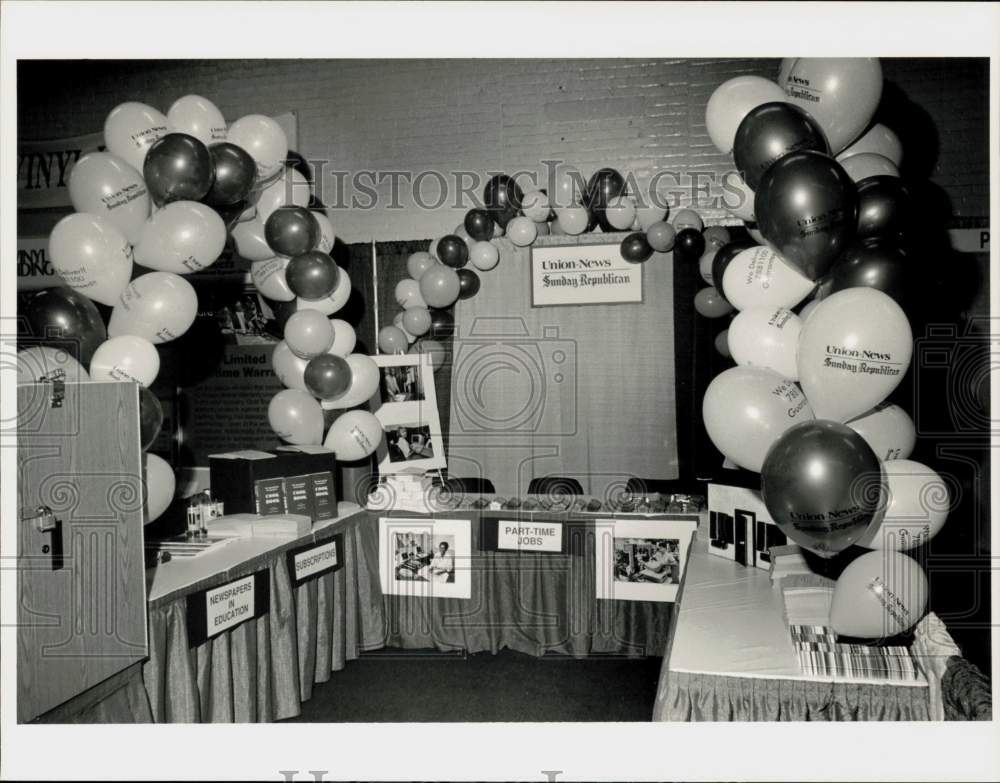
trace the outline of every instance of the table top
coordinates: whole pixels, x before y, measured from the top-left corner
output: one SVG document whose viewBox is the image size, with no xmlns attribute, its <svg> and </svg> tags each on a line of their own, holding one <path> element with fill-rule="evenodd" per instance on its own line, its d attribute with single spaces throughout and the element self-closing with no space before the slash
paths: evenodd
<svg viewBox="0 0 1000 783">
<path fill-rule="evenodd" d="M 817 681 L 874 683 L 866 679 L 854 680 L 843 675 L 834 677 L 806 676 L 801 672 L 790 636 L 783 618 L 783 600 L 780 585 L 772 585 L 768 572 L 708 554 L 705 540 L 696 538 L 685 573 L 669 662 L 669 671 L 725 676 Z M 926 687 L 926 681 L 886 683 L 903 687 Z"/>
<path fill-rule="evenodd" d="M 310 532 L 302 536 L 286 535 L 235 538 L 195 557 L 174 559 L 146 570 L 147 600 L 150 606 L 161 605 L 181 594 L 193 592 L 252 572 L 263 558 L 325 538 L 336 533 L 336 527 L 365 511 L 355 503 L 342 501 L 338 505 L 338 517 L 316 522 Z"/>
</svg>

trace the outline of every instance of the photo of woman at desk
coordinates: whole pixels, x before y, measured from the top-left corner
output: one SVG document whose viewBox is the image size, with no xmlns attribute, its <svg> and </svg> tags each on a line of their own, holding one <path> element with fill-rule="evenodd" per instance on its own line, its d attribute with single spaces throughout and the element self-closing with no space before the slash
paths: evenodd
<svg viewBox="0 0 1000 783">
<path fill-rule="evenodd" d="M 675 539 L 656 539 L 616 538 L 614 542 L 615 550 L 615 580 L 627 582 L 649 582 L 657 584 L 679 584 L 679 542 Z"/>
</svg>

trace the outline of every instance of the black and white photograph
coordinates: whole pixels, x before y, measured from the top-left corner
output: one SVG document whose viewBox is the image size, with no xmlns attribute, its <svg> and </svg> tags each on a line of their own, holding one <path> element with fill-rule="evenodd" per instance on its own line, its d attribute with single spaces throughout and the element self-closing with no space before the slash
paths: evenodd
<svg viewBox="0 0 1000 783">
<path fill-rule="evenodd" d="M 390 462 L 404 462 L 418 460 L 431 459 L 435 456 L 434 451 L 434 444 L 430 429 L 427 425 L 412 424 L 404 425 L 386 426 L 384 430 Z"/>
<path fill-rule="evenodd" d="M 679 584 L 680 565 L 679 558 L 679 541 L 674 539 L 621 538 L 614 539 L 615 563 L 614 581 L 631 583 L 638 582 L 648 582 L 656 584 Z"/>
<path fill-rule="evenodd" d="M 1000 458 L 1000 256 L 991 234 L 1000 217 L 1000 3 L 407 2 L 384 0 L 121 2 L 1 0 L 0 30 L 0 780 L 458 780 L 1000 780 L 994 691 L 1000 691 L 999 496 L 990 485 Z"/>
<path fill-rule="evenodd" d="M 472 551 L 470 519 L 437 518 L 430 522 L 426 519 L 395 517 L 379 517 L 378 522 L 378 560 L 379 580 L 383 594 L 405 597 L 419 603 L 438 598 L 468 599 L 472 597 L 471 586 Z"/>
<path fill-rule="evenodd" d="M 380 387 L 383 403 L 397 403 L 421 401 L 425 399 L 422 387 L 418 361 L 414 361 L 412 364 L 384 367 L 380 369 L 381 377 Z"/>
</svg>

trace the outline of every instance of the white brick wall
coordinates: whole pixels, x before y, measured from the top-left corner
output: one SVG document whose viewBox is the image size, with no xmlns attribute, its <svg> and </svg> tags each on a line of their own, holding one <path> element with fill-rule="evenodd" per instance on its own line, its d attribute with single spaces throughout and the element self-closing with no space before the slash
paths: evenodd
<svg viewBox="0 0 1000 783">
<path fill-rule="evenodd" d="M 778 60 L 654 60 L 372 61 L 208 61 L 20 64 L 19 133 L 22 138 L 59 137 L 101 129 L 106 112 L 125 99 L 148 102 L 164 111 L 180 96 L 194 91 L 215 101 L 229 121 L 248 113 L 298 112 L 301 154 L 343 170 L 486 171 L 539 170 L 539 160 L 559 158 L 576 164 L 586 176 L 600 166 L 611 165 L 645 183 L 657 170 L 720 172 L 732 164 L 709 143 L 704 126 L 704 106 L 714 87 L 729 77 L 750 72 L 775 78 Z M 969 61 L 886 60 L 884 73 L 925 110 L 938 129 L 940 152 L 931 176 L 948 192 L 956 215 L 979 216 L 988 213 L 987 110 L 982 68 Z M 440 235 L 461 221 L 465 208 L 417 209 L 406 199 L 404 209 L 345 210 L 336 221 L 339 234 L 347 241 L 406 239 Z M 725 217 L 722 209 L 699 205 L 706 218 Z M 433 200 L 438 191 L 434 179 L 427 181 L 424 193 Z M 326 180 L 326 201 L 330 201 L 330 179 Z"/>
</svg>

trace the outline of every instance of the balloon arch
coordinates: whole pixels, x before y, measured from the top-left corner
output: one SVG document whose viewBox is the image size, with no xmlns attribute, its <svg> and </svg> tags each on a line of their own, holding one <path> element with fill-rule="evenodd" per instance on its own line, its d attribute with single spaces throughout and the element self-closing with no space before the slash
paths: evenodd
<svg viewBox="0 0 1000 783">
<path fill-rule="evenodd" d="M 707 318 L 733 318 L 715 346 L 737 364 L 712 380 L 702 401 L 706 429 L 717 448 L 737 466 L 760 473 L 762 496 L 775 521 L 794 542 L 825 558 L 856 544 L 875 549 L 873 559 L 921 545 L 939 531 L 948 512 L 949 493 L 936 471 L 907 459 L 915 443 L 913 420 L 898 406 L 885 402 L 907 372 L 913 347 L 910 323 L 900 303 L 909 227 L 910 196 L 898 173 L 903 148 L 891 129 L 871 122 L 883 88 L 878 59 L 792 58 L 782 62 L 777 83 L 754 75 L 733 78 L 716 88 L 706 106 L 706 130 L 719 151 L 733 156 L 741 202 L 728 210 L 756 241 L 732 240 L 725 226 L 706 227 L 695 211 L 683 208 L 667 223 L 667 208 L 643 203 L 613 168 L 602 168 L 586 181 L 574 166 L 559 166 L 547 192 L 500 173 L 487 181 L 482 200 L 453 231 L 410 256 L 394 295 L 402 310 L 376 337 L 384 353 L 427 352 L 438 367 L 445 349 L 427 334 L 451 317 L 442 309 L 479 292 L 479 273 L 492 271 L 501 261 L 500 236 L 521 247 L 547 234 L 576 235 L 597 229 L 630 232 L 621 242 L 622 257 L 636 264 L 675 247 L 700 258 L 699 272 L 709 285 L 694 298 L 696 311 Z M 123 102 L 108 115 L 104 129 L 106 151 L 88 153 L 74 167 L 68 186 L 75 213 L 58 222 L 50 237 L 50 257 L 68 287 L 48 289 L 31 298 L 26 318 L 38 336 L 54 326 L 77 343 L 79 363 L 50 346 L 37 345 L 18 354 L 22 380 L 37 377 L 34 366 L 59 367 L 69 378 L 153 383 L 160 365 L 155 346 L 183 335 L 196 319 L 197 295 L 185 276 L 211 267 L 231 236 L 261 294 L 292 309 L 271 361 L 285 388 L 271 399 L 267 417 L 277 436 L 292 444 L 325 444 L 346 461 L 371 455 L 383 436 L 375 415 L 358 408 L 378 389 L 379 371 L 371 357 L 355 352 L 355 330 L 335 315 L 351 296 L 350 279 L 331 257 L 335 229 L 324 212 L 310 208 L 311 186 L 288 162 L 288 142 L 279 124 L 264 115 L 247 115 L 229 125 L 212 101 L 190 94 L 173 103 L 166 115 L 143 103 Z M 903 554 L 882 586 L 906 609 L 892 629 L 905 630 L 918 620 L 926 601 L 926 578 L 918 563 Z M 884 635 L 887 625 L 864 624 L 843 607 L 833 613 L 851 635 Z M 837 582 L 845 594 L 878 569 L 861 556 Z M 147 480 L 160 482 L 156 495 L 173 495 L 172 473 L 151 454 Z M 155 437 L 157 403 L 144 392 L 144 421 Z M 343 411 L 324 434 L 324 408 Z M 113 307 L 106 327 L 93 302 Z M 150 270 L 133 278 L 133 262 Z M 934 509 L 925 509 L 927 496 L 938 498 Z"/>
</svg>

